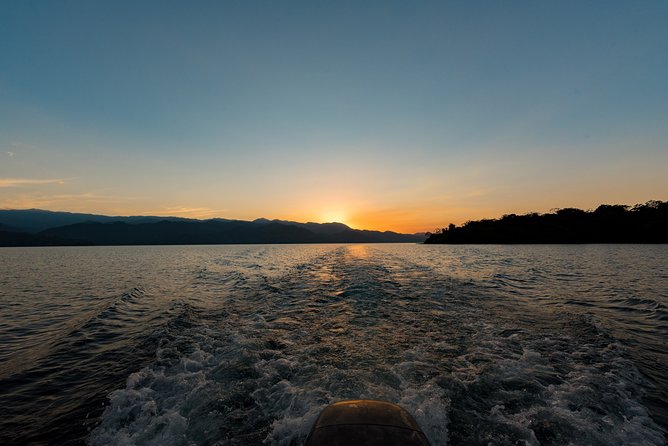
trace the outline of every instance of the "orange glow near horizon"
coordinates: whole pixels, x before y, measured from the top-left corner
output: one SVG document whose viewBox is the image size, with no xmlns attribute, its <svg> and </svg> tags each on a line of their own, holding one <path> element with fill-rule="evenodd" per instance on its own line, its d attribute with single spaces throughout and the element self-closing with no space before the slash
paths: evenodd
<svg viewBox="0 0 668 446">
<path fill-rule="evenodd" d="M 28 200 L 8 206 L 3 202 L 0 209 L 25 209 L 34 208 L 46 210 L 107 215 L 112 216 L 169 216 L 200 219 L 222 218 L 244 220 L 248 221 L 261 218 L 306 222 L 326 223 L 339 222 L 355 229 L 390 231 L 402 233 L 420 233 L 437 230 L 446 226 L 450 223 L 460 225 L 469 220 L 476 220 L 486 218 L 498 218 L 507 213 L 550 212 L 554 208 L 542 209 L 524 205 L 513 209 L 469 208 L 446 207 L 440 208 L 435 207 L 392 209 L 351 210 L 347 212 L 340 209 L 315 213 L 305 212 L 281 213 L 275 214 L 259 212 L 236 213 L 223 209 L 211 209 L 203 207 L 163 207 L 145 211 L 135 208 L 108 206 L 97 206 L 85 202 L 78 205 L 67 206 L 63 205 L 48 206 L 50 202 L 42 201 L 32 202 Z M 591 206 L 565 205 L 561 207 L 578 207 L 582 209 L 592 209 L 602 202 Z M 630 201 L 622 204 L 637 204 Z"/>
<path fill-rule="evenodd" d="M 570 207 L 586 210 L 605 204 L 635 204 L 668 199 L 668 109 L 665 92 L 665 43 L 668 39 L 668 2 L 639 2 L 630 10 L 625 1 L 606 5 L 605 20 L 596 20 L 600 7 L 560 8 L 543 1 L 521 13 L 507 8 L 483 8 L 470 2 L 431 2 L 417 8 L 409 4 L 385 9 L 369 2 L 288 9 L 277 1 L 249 7 L 243 2 L 211 2 L 200 7 L 202 14 L 191 14 L 185 1 L 156 15 L 148 2 L 135 2 L 136 20 L 127 20 L 125 9 L 102 4 L 85 8 L 53 2 L 12 2 L 0 15 L 0 30 L 13 37 L 2 42 L 4 64 L 0 80 L 0 209 L 38 209 L 113 216 L 154 216 L 251 221 L 260 218 L 308 222 L 341 222 L 352 228 L 407 233 L 427 232 L 468 221 Z M 96 23 L 96 30 L 72 23 Z"/>
<path fill-rule="evenodd" d="M 328 211 L 321 214 L 314 220 L 309 221 L 315 221 L 319 223 L 327 223 L 336 222 L 345 224 L 349 226 L 348 219 L 348 215 L 345 211 L 336 210 L 334 211 Z"/>
<path fill-rule="evenodd" d="M 0 189 L 0 209 L 38 209 L 119 216 L 143 215 L 180 217 L 202 219 L 220 218 L 246 220 L 261 218 L 320 223 L 339 222 L 356 229 L 417 233 L 437 230 L 451 223 L 460 225 L 469 220 L 500 217 L 505 214 L 534 212 L 545 213 L 555 208 L 572 207 L 591 209 L 601 204 L 637 204 L 652 199 L 663 199 L 665 194 L 651 194 L 647 191 L 621 191 L 609 186 L 604 194 L 591 190 L 575 199 L 559 197 L 556 188 L 550 191 L 530 189 L 508 202 L 502 203 L 498 192 L 471 187 L 471 192 L 456 189 L 449 195 L 416 194 L 417 199 L 400 196 L 394 198 L 371 193 L 365 201 L 362 197 L 361 189 L 331 191 L 306 190 L 303 195 L 284 193 L 280 200 L 266 195 L 252 202 L 248 197 L 233 196 L 228 200 L 220 200 L 202 193 L 193 201 L 189 196 L 161 199 L 144 196 L 119 196 L 97 192 L 79 192 L 73 183 L 39 184 L 30 192 L 25 185 Z M 1 193 L 15 190 L 19 193 L 3 197 Z"/>
</svg>

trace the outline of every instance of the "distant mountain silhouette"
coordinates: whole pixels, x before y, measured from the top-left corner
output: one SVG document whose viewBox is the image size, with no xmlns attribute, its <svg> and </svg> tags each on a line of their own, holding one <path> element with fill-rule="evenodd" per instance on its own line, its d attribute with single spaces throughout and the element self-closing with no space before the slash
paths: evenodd
<svg viewBox="0 0 668 446">
<path fill-rule="evenodd" d="M 16 232 L 0 230 L 0 247 L 40 246 L 66 246 L 87 245 L 88 243 L 80 241 L 61 238 L 59 237 L 50 236 L 20 232 Z"/>
<path fill-rule="evenodd" d="M 34 210 L 0 211 L 0 225 L 7 225 L 11 230 L 2 230 L 0 246 L 105 245 L 193 244 L 279 243 L 344 243 L 355 242 L 374 243 L 397 242 L 422 242 L 425 236 L 376 231 L 354 230 L 341 223 L 302 223 L 287 221 L 260 219 L 253 221 L 246 221 L 219 219 L 201 220 L 177 218 L 143 217 L 112 217 L 89 214 L 76 214 Z M 63 221 L 75 221 L 71 224 L 48 226 Z M 47 227 L 37 232 L 33 229 Z"/>
<path fill-rule="evenodd" d="M 454 224 L 430 234 L 425 242 L 429 244 L 490 244 L 579 243 L 668 243 L 668 202 L 650 201 L 636 206 L 616 205 L 601 205 L 596 210 L 588 211 L 572 208 L 560 209 L 553 213 L 543 214 L 532 213 L 524 215 L 505 215 L 499 219 L 488 219 L 476 221 L 470 221 L 459 227 Z"/>
<path fill-rule="evenodd" d="M 265 224 L 273 222 L 283 224 L 287 224 L 292 225 L 306 229 L 317 234 L 334 234 L 351 229 L 346 224 L 334 222 L 328 223 L 313 223 L 315 222 L 301 223 L 292 221 L 280 220 L 270 220 L 261 218 L 253 221 L 253 223 L 261 224 Z"/>
<path fill-rule="evenodd" d="M 35 233 L 51 228 L 85 222 L 113 222 L 120 221 L 128 223 L 147 223 L 165 220 L 176 221 L 196 221 L 190 219 L 174 217 L 136 216 L 122 217 L 99 215 L 95 214 L 75 213 L 34 209 L 29 209 L 25 210 L 0 210 L 0 225 L 4 225 L 11 228 L 16 231 Z"/>
<path fill-rule="evenodd" d="M 13 232 L 25 232 L 18 228 L 4 224 L 0 224 L 0 231 Z"/>
</svg>

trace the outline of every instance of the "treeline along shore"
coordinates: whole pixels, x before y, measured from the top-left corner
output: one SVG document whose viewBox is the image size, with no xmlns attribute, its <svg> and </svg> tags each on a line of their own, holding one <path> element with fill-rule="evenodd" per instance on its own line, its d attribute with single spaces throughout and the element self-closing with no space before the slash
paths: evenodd
<svg viewBox="0 0 668 446">
<path fill-rule="evenodd" d="M 475 221 L 469 221 L 460 226 L 451 224 L 447 227 L 427 234 L 426 244 L 560 244 L 609 243 L 668 243 L 668 202 L 653 200 L 646 203 L 632 206 L 624 205 L 602 205 L 594 210 L 584 210 L 572 208 L 563 208 L 547 214 L 531 213 L 522 215 L 510 214 L 497 219 L 486 219 Z"/>
</svg>

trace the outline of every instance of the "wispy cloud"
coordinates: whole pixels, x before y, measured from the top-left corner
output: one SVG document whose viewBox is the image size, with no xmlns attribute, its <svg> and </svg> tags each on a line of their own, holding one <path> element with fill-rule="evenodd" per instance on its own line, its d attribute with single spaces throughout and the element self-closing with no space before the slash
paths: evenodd
<svg viewBox="0 0 668 446">
<path fill-rule="evenodd" d="M 194 218 L 204 218 L 221 217 L 226 210 L 224 209 L 213 209 L 202 207 L 166 207 L 154 212 L 155 215 L 167 215 L 180 216 Z"/>
<path fill-rule="evenodd" d="M 0 178 L 0 188 L 18 187 L 25 186 L 35 185 L 50 184 L 57 184 L 61 185 L 66 183 L 63 179 L 32 179 L 10 178 Z"/>
<path fill-rule="evenodd" d="M 15 153 L 11 151 L 8 151 L 6 152 L 9 157 L 13 157 L 15 154 Z"/>
<path fill-rule="evenodd" d="M 27 193 L 14 194 L 3 200 L 0 194 L 0 207 L 7 209 L 16 209 L 37 208 L 53 210 L 61 210 L 75 212 L 94 212 L 117 215 L 121 215 L 128 212 L 125 208 L 117 209 L 118 204 L 125 205 L 130 201 L 143 199 L 140 197 L 118 197 L 98 194 L 89 192 L 67 194 L 48 194 L 48 195 L 31 192 Z"/>
</svg>

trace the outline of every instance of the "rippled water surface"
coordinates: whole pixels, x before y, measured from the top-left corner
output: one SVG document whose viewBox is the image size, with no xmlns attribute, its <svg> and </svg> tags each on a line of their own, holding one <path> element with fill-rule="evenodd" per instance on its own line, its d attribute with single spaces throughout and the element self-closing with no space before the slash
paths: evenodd
<svg viewBox="0 0 668 446">
<path fill-rule="evenodd" d="M 357 398 L 381 399 L 399 403 L 412 412 L 433 445 L 553 445 L 665 444 L 668 421 L 668 245 L 484 246 L 374 245 L 318 245 L 256 246 L 1 248 L 0 255 L 0 444 L 191 445 L 302 444 L 318 412 L 329 402 Z"/>
</svg>

